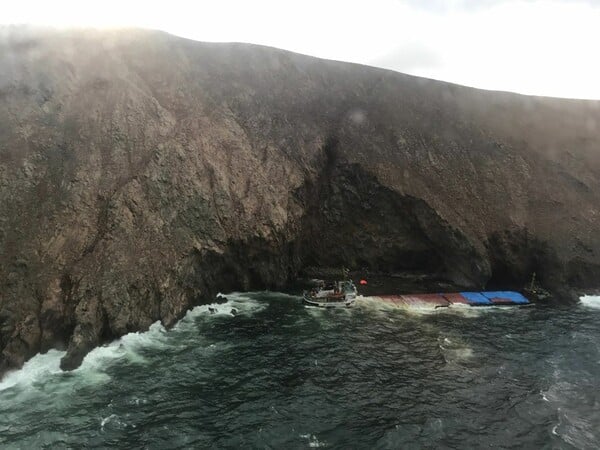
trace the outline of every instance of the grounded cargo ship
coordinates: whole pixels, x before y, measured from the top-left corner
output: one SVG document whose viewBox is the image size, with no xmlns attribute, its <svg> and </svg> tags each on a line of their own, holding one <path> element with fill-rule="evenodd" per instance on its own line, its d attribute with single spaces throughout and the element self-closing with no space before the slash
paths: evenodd
<svg viewBox="0 0 600 450">
<path fill-rule="evenodd" d="M 530 304 L 529 300 L 519 293 L 512 291 L 484 291 L 482 292 L 470 292 L 448 293 L 401 295 L 391 295 L 371 296 L 370 299 L 377 300 L 388 303 L 401 308 L 438 308 L 456 306 L 486 307 L 493 306 L 524 306 Z"/>
</svg>

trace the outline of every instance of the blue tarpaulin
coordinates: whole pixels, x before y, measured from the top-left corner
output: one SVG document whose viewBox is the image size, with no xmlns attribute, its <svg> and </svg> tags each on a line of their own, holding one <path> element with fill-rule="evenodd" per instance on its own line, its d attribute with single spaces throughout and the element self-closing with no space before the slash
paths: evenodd
<svg viewBox="0 0 600 450">
<path fill-rule="evenodd" d="M 491 305 L 493 304 L 490 299 L 489 299 L 480 292 L 461 292 L 461 294 L 467 301 L 471 305 Z"/>
<path fill-rule="evenodd" d="M 511 291 L 493 291 L 489 292 L 481 292 L 484 296 L 491 300 L 504 300 L 512 302 L 518 304 L 528 304 L 529 302 L 524 296 L 517 292 Z"/>
</svg>

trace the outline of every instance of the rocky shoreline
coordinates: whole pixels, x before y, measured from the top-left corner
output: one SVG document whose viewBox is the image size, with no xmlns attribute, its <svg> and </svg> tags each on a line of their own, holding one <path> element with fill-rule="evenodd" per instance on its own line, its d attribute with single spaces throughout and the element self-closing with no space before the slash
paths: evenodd
<svg viewBox="0 0 600 450">
<path fill-rule="evenodd" d="M 211 300 L 218 291 L 285 288 L 310 267 L 341 267 L 374 273 L 423 274 L 451 288 L 523 287 L 535 272 L 540 283 L 562 302 L 576 301 L 575 290 L 595 289 L 600 278 L 600 102 L 563 100 L 482 91 L 362 66 L 321 60 L 261 46 L 199 43 L 152 31 L 65 31 L 8 27 L 0 29 L 0 374 L 21 366 L 29 357 L 52 348 L 68 349 L 61 367 L 75 369 L 92 348 L 127 333 L 147 329 L 156 319 L 170 327 L 192 306 Z"/>
</svg>

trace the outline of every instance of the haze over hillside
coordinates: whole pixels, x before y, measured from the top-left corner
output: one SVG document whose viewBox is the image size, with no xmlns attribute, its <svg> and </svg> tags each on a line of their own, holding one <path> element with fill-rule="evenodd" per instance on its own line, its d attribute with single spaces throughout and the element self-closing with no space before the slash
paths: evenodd
<svg viewBox="0 0 600 450">
<path fill-rule="evenodd" d="M 570 98 L 600 99 L 600 61 L 594 57 L 600 37 L 600 3 L 596 0 L 380 0 L 369 3 L 358 0 L 309 0 L 280 2 L 275 0 L 205 0 L 201 2 L 182 0 L 88 0 L 84 2 L 73 0 L 21 0 L 5 4 L 0 22 L 6 24 L 31 24 L 64 27 L 133 27 L 162 30 L 178 36 L 205 42 L 244 42 L 265 45 L 323 58 L 372 65 L 418 76 L 481 88 L 537 95 Z"/>
</svg>

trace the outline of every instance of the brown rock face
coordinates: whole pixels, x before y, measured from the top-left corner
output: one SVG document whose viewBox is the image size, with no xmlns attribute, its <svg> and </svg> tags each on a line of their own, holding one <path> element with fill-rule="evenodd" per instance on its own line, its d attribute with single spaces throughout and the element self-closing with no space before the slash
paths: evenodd
<svg viewBox="0 0 600 450">
<path fill-rule="evenodd" d="M 125 333 L 145 329 L 157 319 L 170 326 L 190 307 L 223 290 L 284 286 L 306 266 L 342 266 L 391 272 L 414 271 L 433 274 L 453 284 L 473 287 L 522 285 L 534 272 L 549 289 L 597 287 L 600 273 L 600 102 L 527 97 L 504 93 L 486 92 L 356 65 L 320 60 L 274 49 L 249 45 L 196 43 L 153 31 L 56 31 L 4 27 L 0 35 L 0 373 L 49 348 L 68 348 L 63 368 L 75 368 L 92 347 Z"/>
</svg>

